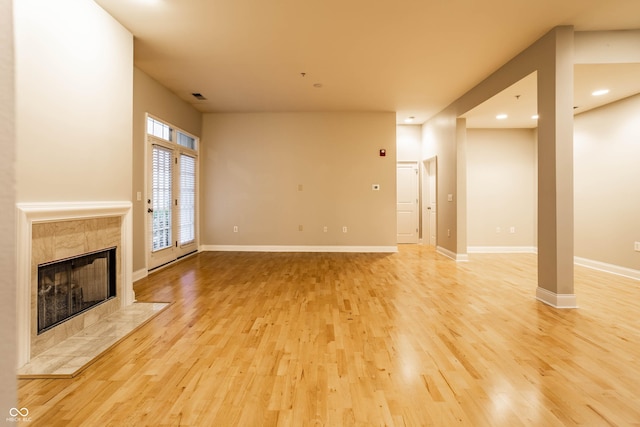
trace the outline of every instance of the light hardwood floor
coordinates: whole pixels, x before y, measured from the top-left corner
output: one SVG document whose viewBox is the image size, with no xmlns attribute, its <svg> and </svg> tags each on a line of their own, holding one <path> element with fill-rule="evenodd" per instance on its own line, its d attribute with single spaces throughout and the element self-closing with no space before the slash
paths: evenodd
<svg viewBox="0 0 640 427">
<path fill-rule="evenodd" d="M 499 255 L 471 255 L 468 263 L 456 263 L 423 246 L 400 246 L 398 254 L 200 253 L 134 284 L 140 301 L 171 301 L 173 305 L 108 352 L 75 379 L 19 380 L 19 405 L 30 410 L 31 426 L 352 426 L 452 426 L 499 426 L 640 425 L 640 282 L 576 266 L 576 292 L 580 309 L 558 310 L 536 301 L 536 255 L 523 254 Z"/>
</svg>

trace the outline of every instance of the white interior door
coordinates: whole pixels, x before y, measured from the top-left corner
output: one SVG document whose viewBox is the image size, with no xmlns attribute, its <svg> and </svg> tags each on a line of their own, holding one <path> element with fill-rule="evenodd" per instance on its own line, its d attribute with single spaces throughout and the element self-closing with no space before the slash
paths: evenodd
<svg viewBox="0 0 640 427">
<path fill-rule="evenodd" d="M 436 163 L 436 159 L 434 158 L 424 162 L 423 199 L 423 210 L 422 214 L 423 222 L 423 242 L 432 246 L 436 246 L 437 238 L 437 221 L 436 190 L 437 186 Z"/>
<path fill-rule="evenodd" d="M 417 243 L 419 234 L 419 212 L 418 208 L 419 204 L 419 178 L 417 163 L 398 163 L 397 168 L 397 243 Z"/>
</svg>

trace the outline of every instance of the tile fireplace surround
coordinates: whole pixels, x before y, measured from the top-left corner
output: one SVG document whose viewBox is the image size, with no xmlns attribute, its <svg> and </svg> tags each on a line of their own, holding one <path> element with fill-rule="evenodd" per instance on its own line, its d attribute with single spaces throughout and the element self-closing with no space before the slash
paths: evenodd
<svg viewBox="0 0 640 427">
<path fill-rule="evenodd" d="M 99 202 L 18 204 L 17 275 L 17 285 L 18 367 L 25 365 L 30 359 L 124 307 L 131 305 L 135 299 L 133 288 L 131 268 L 132 264 L 131 234 L 131 202 Z M 37 270 L 38 264 L 116 246 L 116 256 L 116 297 L 101 304 L 39 335 L 37 333 Z"/>
</svg>

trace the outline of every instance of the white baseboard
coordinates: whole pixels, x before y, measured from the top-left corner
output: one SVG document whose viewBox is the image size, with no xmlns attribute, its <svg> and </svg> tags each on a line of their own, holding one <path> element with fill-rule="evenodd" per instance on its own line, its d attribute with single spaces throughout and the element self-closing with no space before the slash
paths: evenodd
<svg viewBox="0 0 640 427">
<path fill-rule="evenodd" d="M 299 246 L 279 245 L 202 245 L 200 251 L 223 251 L 246 252 L 334 252 L 372 253 L 394 253 L 398 252 L 397 246 L 309 246 L 303 245 Z"/>
<path fill-rule="evenodd" d="M 464 262 L 469 261 L 468 255 L 466 254 L 458 254 L 440 246 L 436 246 L 436 252 L 447 257 L 456 261 Z"/>
<path fill-rule="evenodd" d="M 537 248 L 532 246 L 470 246 L 466 249 L 468 253 L 485 253 L 489 254 L 508 253 L 537 253 Z"/>
<path fill-rule="evenodd" d="M 148 272 L 146 268 L 145 268 L 133 272 L 132 277 L 132 281 L 135 282 L 142 279 L 146 278 L 148 276 Z"/>
<path fill-rule="evenodd" d="M 594 260 L 578 257 L 574 257 L 574 264 L 588 268 L 637 280 L 640 280 L 640 270 L 631 269 L 629 268 Z M 537 247 L 521 246 L 471 246 L 467 248 L 467 253 L 484 253 L 488 254 L 509 253 L 537 253 Z"/>
<path fill-rule="evenodd" d="M 640 270 L 636 270 L 602 262 L 579 257 L 574 257 L 575 264 L 592 269 L 626 277 L 631 278 L 636 280 L 640 280 Z"/>
<path fill-rule="evenodd" d="M 555 308 L 578 308 L 577 304 L 577 300 L 575 294 L 557 294 L 541 287 L 537 287 L 536 292 L 536 299 L 542 302 Z"/>
</svg>

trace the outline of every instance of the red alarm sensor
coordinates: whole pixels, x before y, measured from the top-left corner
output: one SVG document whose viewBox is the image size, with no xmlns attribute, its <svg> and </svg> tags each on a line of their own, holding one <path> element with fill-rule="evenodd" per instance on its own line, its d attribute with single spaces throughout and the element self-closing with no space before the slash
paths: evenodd
<svg viewBox="0 0 640 427">
<path fill-rule="evenodd" d="M 380 149 L 379 151 L 379 155 L 382 157 L 386 156 L 386 150 L 384 149 Z"/>
</svg>

